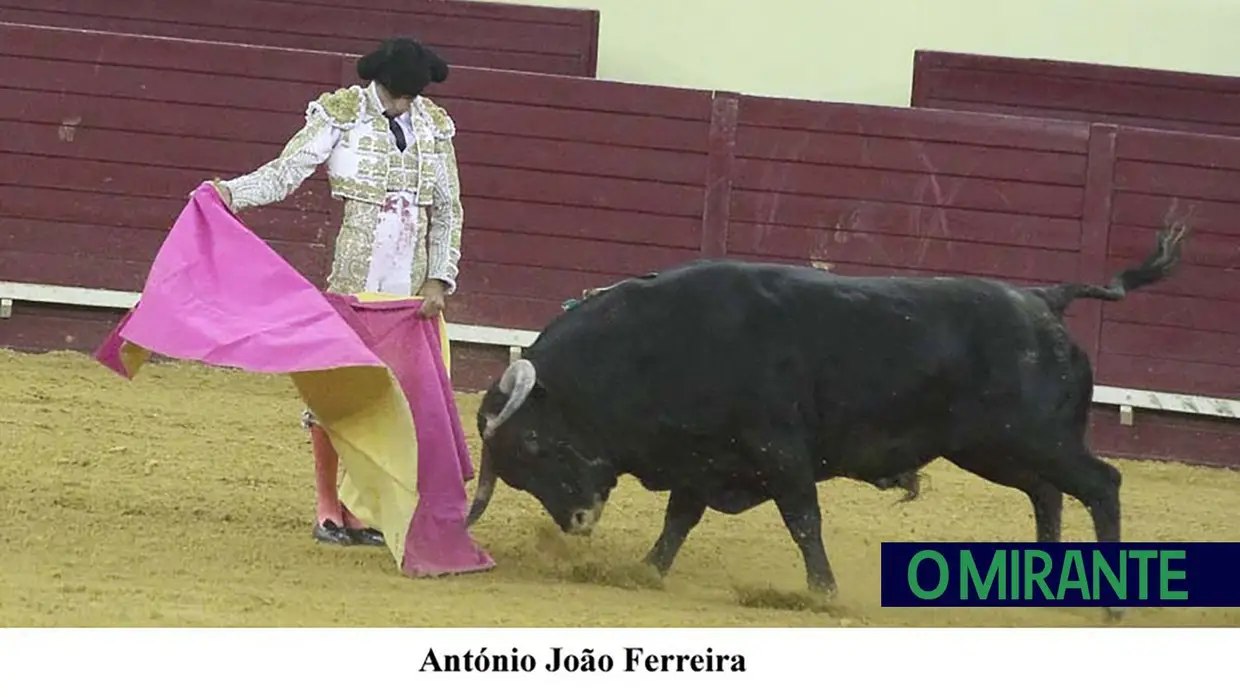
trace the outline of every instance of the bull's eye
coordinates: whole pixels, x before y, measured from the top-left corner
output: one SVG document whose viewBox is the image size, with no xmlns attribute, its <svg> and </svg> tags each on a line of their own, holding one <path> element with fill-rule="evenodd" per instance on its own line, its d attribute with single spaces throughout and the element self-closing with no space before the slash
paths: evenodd
<svg viewBox="0 0 1240 697">
<path fill-rule="evenodd" d="M 539 447 L 536 432 L 529 430 L 523 432 L 522 437 L 522 444 L 525 449 L 532 454 L 537 454 L 539 451 Z"/>
</svg>

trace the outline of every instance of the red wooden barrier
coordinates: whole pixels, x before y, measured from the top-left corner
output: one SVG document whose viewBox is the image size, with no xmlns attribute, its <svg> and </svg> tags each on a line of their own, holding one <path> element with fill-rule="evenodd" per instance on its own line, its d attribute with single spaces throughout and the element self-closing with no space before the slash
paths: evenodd
<svg viewBox="0 0 1240 697">
<path fill-rule="evenodd" d="M 1097 367 L 1099 381 L 1106 384 L 1234 398 L 1240 395 L 1240 141 L 1193 134 L 1133 129 L 1123 129 L 1118 140 L 1112 219 L 1107 252 L 1107 268 L 1113 272 L 1145 256 L 1152 230 L 1161 224 L 1164 212 L 1173 204 L 1191 216 L 1194 232 L 1183 263 L 1173 279 L 1103 308 L 1102 342 Z"/>
<path fill-rule="evenodd" d="M 0 272 L 4 280 L 140 290 L 162 238 L 197 183 L 218 173 L 244 170 L 268 159 L 300 125 L 306 97 L 339 85 L 340 58 L 333 54 L 284 51 L 259 54 L 252 47 L 188 42 L 170 43 L 148 38 L 0 24 L 0 133 Z M 319 173 L 288 201 L 253 214 L 249 221 L 298 269 L 316 281 L 326 274 L 326 242 L 334 236 L 336 211 L 327 194 L 325 176 Z M 111 311 L 64 310 L 37 314 L 0 331 L 20 333 L 5 343 L 80 347 L 97 341 L 116 318 Z"/>
<path fill-rule="evenodd" d="M 1240 369 L 1236 349 L 1234 273 L 1240 139 L 1178 134 L 1030 118 L 805 102 L 621 84 L 586 79 L 463 68 L 434 95 L 456 118 L 466 217 L 460 292 L 451 303 L 451 321 L 536 329 L 561 310 L 558 303 L 584 289 L 706 254 L 815 263 L 842 273 L 975 274 L 1031 283 L 1076 279 L 1099 282 L 1150 249 L 1153 230 L 1173 197 L 1194 209 L 1197 232 L 1178 278 L 1113 305 L 1084 301 L 1076 306 L 1069 326 L 1095 359 L 1102 383 L 1233 396 Z M 352 56 L 0 24 L 0 134 L 0 196 L 0 279 L 138 290 L 164 233 L 192 188 L 206 177 L 248 171 L 274 154 L 299 123 L 306 99 L 352 79 Z M 1102 452 L 1234 465 L 1240 437 L 1234 425 L 1141 413 L 1135 427 L 1119 427 L 1114 409 L 1100 409 L 1094 437 Z M 245 214 L 247 222 L 314 282 L 322 282 L 338 220 L 320 176 L 285 204 Z M 118 317 L 115 312 L 19 305 L 13 319 L 0 321 L 0 344 L 30 349 L 93 348 Z M 501 370 L 507 352 L 470 346 L 454 354 L 454 376 L 462 387 L 481 387 Z M 196 71 L 206 64 L 224 66 L 209 74 Z"/>
<path fill-rule="evenodd" d="M 1082 244 L 1082 223 L 1089 159 L 1089 129 L 1086 125 L 902 109 L 749 97 L 742 100 L 737 140 L 728 252 L 739 257 L 808 263 L 845 274 L 981 275 L 1032 284 L 1076 280 Z M 1080 339 L 1087 340 L 1097 329 L 1073 307 L 1069 323 Z"/>
<path fill-rule="evenodd" d="M 0 240 L 0 269 L 5 280 L 141 290 L 150 261 L 190 190 L 205 178 L 243 173 L 273 157 L 301 123 L 306 101 L 323 91 L 355 82 L 354 56 L 17 25 L 0 25 L 0 55 L 11 70 L 0 73 L 0 129 L 15 136 L 0 141 Z M 701 249 L 712 113 L 710 92 L 605 83 L 587 79 L 461 68 L 434 95 L 456 119 L 467 229 L 460 292 L 454 299 L 453 321 L 537 329 L 560 310 L 560 302 L 584 289 L 695 257 Z M 323 282 L 338 219 L 321 170 L 290 201 L 242 214 L 247 223 L 313 281 Z M 25 346 L 78 346 L 95 341 L 114 319 L 111 313 L 65 310 L 29 318 L 7 342 Z M 86 329 L 64 329 L 84 317 L 100 317 Z M 0 337 L 12 332 L 17 323 L 4 323 Z M 207 75 L 199 65 L 220 66 Z"/>
<path fill-rule="evenodd" d="M 1196 232 L 1178 276 L 1166 284 L 1135 294 L 1121 303 L 1090 309 L 1096 316 L 1095 372 L 1099 384 L 1235 398 L 1240 395 L 1240 296 L 1240 230 L 1234 222 L 1240 212 L 1240 141 L 1195 134 L 1240 136 L 1240 78 L 1092 64 L 927 51 L 916 52 L 911 104 L 918 107 L 1120 124 L 1126 128 L 1097 127 L 1093 145 L 1103 186 L 1089 202 L 1106 227 L 1101 237 L 1105 254 L 1083 262 L 1082 272 L 1097 281 L 1113 271 L 1137 259 L 1168 206 L 1178 198 L 1181 212 L 1193 206 Z M 1234 465 L 1240 448 L 1233 424 L 1181 415 L 1143 414 L 1139 428 L 1123 427 L 1110 410 L 1099 410 L 1094 426 L 1094 445 L 1104 452 L 1131 457 L 1173 457 L 1190 451 L 1198 461 Z"/>
<path fill-rule="evenodd" d="M 458 121 L 458 153 L 468 232 L 463 248 L 460 297 L 454 299 L 456 321 L 537 329 L 560 311 L 560 302 L 587 289 L 697 257 L 701 247 L 711 108 L 711 93 L 484 70 L 462 71 L 438 90 L 436 97 Z"/>
<path fill-rule="evenodd" d="M 365 52 L 389 34 L 412 34 L 436 48 L 453 64 L 511 70 L 592 77 L 596 76 L 599 21 L 598 10 L 542 7 L 483 2 L 445 2 L 441 0 L 193 0 L 0 0 L 0 22 L 18 23 L 201 40 L 339 52 Z"/>
<path fill-rule="evenodd" d="M 917 107 L 1019 115 L 1240 136 L 1240 77 L 1232 77 L 1093 64 L 918 50 L 915 54 L 911 105 Z"/>
</svg>

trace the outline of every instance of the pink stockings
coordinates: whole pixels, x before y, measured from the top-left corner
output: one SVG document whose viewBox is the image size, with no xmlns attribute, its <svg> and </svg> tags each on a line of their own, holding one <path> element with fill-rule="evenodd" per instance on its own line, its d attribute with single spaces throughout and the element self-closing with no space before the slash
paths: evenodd
<svg viewBox="0 0 1240 697">
<path fill-rule="evenodd" d="M 328 521 L 347 528 L 358 529 L 365 527 L 340 503 L 337 485 L 339 458 L 325 430 L 316 423 L 309 426 L 312 441 L 315 463 L 315 479 L 317 503 L 316 521 L 320 523 Z"/>
</svg>

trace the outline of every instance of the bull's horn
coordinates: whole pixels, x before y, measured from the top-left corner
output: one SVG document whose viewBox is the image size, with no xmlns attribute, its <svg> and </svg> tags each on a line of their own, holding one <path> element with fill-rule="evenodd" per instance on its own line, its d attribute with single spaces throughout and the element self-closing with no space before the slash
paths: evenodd
<svg viewBox="0 0 1240 697">
<path fill-rule="evenodd" d="M 510 396 L 498 415 L 487 417 L 487 422 L 483 435 L 483 439 L 489 439 L 498 427 L 510 418 L 522 405 L 532 390 L 537 380 L 536 370 L 533 364 L 526 359 L 520 359 L 511 364 L 502 376 L 499 383 L 499 388 L 501 392 Z"/>
<path fill-rule="evenodd" d="M 472 503 L 465 522 L 466 527 L 472 526 L 481 516 L 485 511 L 493 495 L 497 478 L 494 467 L 489 454 L 489 449 L 484 446 L 482 452 L 478 483 L 474 499 Z"/>
</svg>

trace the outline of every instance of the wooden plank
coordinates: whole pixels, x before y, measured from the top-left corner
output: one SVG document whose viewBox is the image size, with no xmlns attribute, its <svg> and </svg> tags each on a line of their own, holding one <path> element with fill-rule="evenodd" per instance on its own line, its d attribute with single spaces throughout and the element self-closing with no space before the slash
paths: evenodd
<svg viewBox="0 0 1240 697">
<path fill-rule="evenodd" d="M 540 331 L 554 316 L 563 311 L 559 301 L 546 299 L 527 298 L 468 292 L 463 292 L 450 297 L 447 312 L 451 312 L 452 321 L 487 326 L 503 326 L 534 331 Z"/>
<path fill-rule="evenodd" d="M 451 381 L 454 388 L 459 391 L 470 392 L 484 391 L 503 374 L 509 363 L 507 350 L 501 347 L 466 344 L 456 344 L 451 346 Z M 465 427 L 470 430 L 474 427 L 472 422 L 466 422 Z"/>
<path fill-rule="evenodd" d="M 536 138 L 611 146 L 626 146 L 702 154 L 706 153 L 708 144 L 708 122 L 669 118 L 655 115 L 639 115 L 569 109 L 556 107 L 443 98 L 435 100 L 449 110 L 461 131 Z"/>
<path fill-rule="evenodd" d="M 473 2 L 466 4 L 412 0 L 384 5 L 373 3 L 351 7 L 343 4 L 291 3 L 267 0 L 222 0 L 211 6 L 180 0 L 133 0 L 121 4 L 105 0 L 1 0 L 0 20 L 70 28 L 329 51 L 362 53 L 373 48 L 377 37 L 397 33 L 416 34 L 454 64 L 515 70 L 537 69 L 594 78 L 597 61 L 598 10 L 571 8 L 536 8 L 518 5 Z"/>
<path fill-rule="evenodd" d="M 21 351 L 36 351 L 67 350 L 93 352 L 109 334 L 123 315 L 123 310 L 51 306 L 20 303 L 14 305 L 12 316 L 0 321 L 0 346 Z"/>
<path fill-rule="evenodd" d="M 989 103 L 1053 109 L 1078 109 L 1099 116 L 1121 115 L 1183 120 L 1211 124 L 1240 125 L 1240 93 L 1204 92 L 1188 89 L 1177 89 L 1170 95 L 1166 87 L 1117 82 L 1100 83 L 1095 80 L 1045 72 L 1001 72 L 982 69 L 935 71 L 932 81 L 938 91 L 954 99 L 977 103 Z"/>
<path fill-rule="evenodd" d="M 1099 121 L 1113 125 L 1175 131 L 1196 130 L 1201 132 L 1226 136 L 1240 136 L 1240 126 L 1202 124 L 1198 122 L 1170 119 L 1162 119 L 1140 116 L 1128 116 L 1113 114 L 1099 114 L 1081 109 L 1053 109 L 1020 105 L 1010 105 L 937 98 L 932 98 L 920 103 L 925 108 L 963 112 L 972 112 L 1029 118 L 1040 118 L 1064 121 L 1074 121 L 1094 123 Z"/>
<path fill-rule="evenodd" d="M 66 132 L 53 125 L 0 122 L 13 139 L 0 145 L 0 151 L 18 155 L 34 155 L 75 162 L 90 161 L 99 163 L 158 167 L 167 171 L 173 169 L 184 171 L 177 176 L 200 181 L 203 174 L 248 171 L 279 154 L 282 145 L 252 144 L 201 137 L 136 134 L 92 128 L 89 124 L 77 124 Z M 295 124 L 289 131 L 290 136 L 297 129 Z M 121 181 L 113 186 L 126 186 Z"/>
<path fill-rule="evenodd" d="M 1240 219 L 1238 225 L 1229 232 L 1221 234 L 1194 229 L 1191 234 L 1191 238 L 1183 250 L 1181 264 L 1176 273 L 1195 274 L 1194 266 L 1206 266 L 1224 269 L 1240 269 Z M 1150 253 L 1158 226 L 1132 226 L 1115 224 L 1111 226 L 1111 233 L 1108 240 L 1107 254 L 1128 259 L 1139 259 Z"/>
<path fill-rule="evenodd" d="M 1080 246 L 1081 226 L 1075 219 L 1046 218 L 1016 213 L 981 211 L 902 203 L 749 191 L 738 191 L 733 195 L 731 217 L 735 223 L 753 223 L 765 226 L 835 229 L 878 234 L 1017 245 L 1033 248 L 1076 251 Z"/>
<path fill-rule="evenodd" d="M 28 91 L 43 90 L 90 96 L 133 99 L 145 103 L 149 109 L 167 104 L 207 104 L 244 109 L 302 113 L 307 101 L 338 85 L 315 76 L 299 80 L 245 76 L 233 76 L 151 67 L 134 67 L 63 60 L 23 58 L 9 54 L 5 56 L 6 69 L 0 72 L 0 86 Z"/>
<path fill-rule="evenodd" d="M 10 282 L 61 285 L 76 285 L 125 291 L 140 291 L 144 286 L 150 267 L 149 261 L 134 261 L 100 258 L 86 252 L 76 250 L 58 253 L 48 251 L 36 252 L 0 250 L 0 268 L 4 268 L 4 280 Z"/>
<path fill-rule="evenodd" d="M 1083 188 L 1079 187 L 1038 184 L 941 175 L 931 177 L 919 174 L 736 158 L 734 189 L 883 200 L 907 204 L 929 204 L 943 207 L 1003 212 L 1018 212 L 1042 216 L 1080 219 L 1083 203 Z"/>
<path fill-rule="evenodd" d="M 83 255 L 102 260 L 132 261 L 150 265 L 164 240 L 173 221 L 168 222 L 162 229 L 147 229 L 86 223 L 71 223 L 7 218 L 0 215 L 0 251 L 46 253 L 72 255 Z M 314 255 L 325 255 L 326 247 L 323 241 L 311 238 L 304 233 L 314 229 L 308 226 L 289 226 L 284 229 L 303 234 L 303 239 L 283 239 L 256 233 L 275 249 L 311 250 Z M 335 231 L 324 224 L 319 229 L 328 228 L 334 238 Z M 254 226 L 260 231 L 268 230 L 264 225 Z M 1 277 L 0 280 L 15 280 Z"/>
<path fill-rule="evenodd" d="M 978 112 L 1038 116 L 1084 122 L 1104 122 L 1169 130 L 1240 135 L 1240 117 L 1235 107 L 1240 104 L 1240 78 L 1086 63 L 919 50 L 915 54 L 912 106 Z"/>
<path fill-rule="evenodd" d="M 1189 222 L 1195 232 L 1205 231 L 1226 234 L 1240 226 L 1240 204 L 1214 201 L 1203 201 L 1185 197 L 1175 198 L 1168 196 L 1122 191 L 1116 193 L 1113 207 L 1112 220 L 1117 225 L 1155 229 L 1161 226 L 1168 211 L 1175 209 L 1182 214 L 1191 211 Z"/>
<path fill-rule="evenodd" d="M 462 168 L 483 165 L 516 167 L 528 171 L 593 175 L 637 180 L 653 183 L 700 185 L 706 177 L 707 153 L 691 153 L 550 139 L 524 135 L 518 137 L 465 130 L 464 125 L 455 145 L 458 161 Z"/>
<path fill-rule="evenodd" d="M 900 267 L 842 262 L 827 262 L 795 259 L 777 256 L 740 252 L 730 252 L 729 256 L 733 258 L 764 262 L 786 263 L 803 266 L 811 264 L 835 274 L 849 276 L 912 277 L 927 277 L 951 275 L 978 276 L 973 270 L 962 273 L 956 273 L 933 268 L 904 266 Z M 1083 317 L 1082 304 L 1078 304 L 1069 308 L 1065 315 L 1065 320 L 1070 334 L 1078 341 L 1087 341 L 1091 335 L 1092 324 Z M 1005 279 L 1015 282 L 1019 285 L 1041 285 L 1056 282 L 1052 279 Z"/>
<path fill-rule="evenodd" d="M 1117 155 L 1122 159 L 1185 165 L 1201 168 L 1240 170 L 1240 140 L 1217 135 L 1174 131 L 1178 129 L 1155 129 L 1127 127 L 1123 129 L 1123 135 L 1118 144 Z"/>
<path fill-rule="evenodd" d="M 450 105 L 456 100 L 474 100 L 514 105 L 538 106 L 554 109 L 659 117 L 705 124 L 711 120 L 712 92 L 703 90 L 584 79 L 576 77 L 519 73 L 504 70 L 463 69 L 454 70 L 450 79 L 427 91 Z"/>
<path fill-rule="evenodd" d="M 1151 287 L 1137 291 L 1144 294 L 1222 300 L 1240 300 L 1240 284 L 1237 284 L 1237 272 L 1233 269 L 1184 264 L 1170 277 Z M 1139 257 L 1108 256 L 1106 269 L 1109 278 L 1123 270 L 1138 265 L 1153 248 L 1153 238 L 1142 236 L 1137 239 L 1146 239 L 1146 252 Z"/>
<path fill-rule="evenodd" d="M 631 213 L 661 215 L 693 219 L 696 224 L 704 211 L 701 184 L 695 186 L 657 183 L 640 180 L 531 171 L 511 166 L 474 166 L 461 167 L 460 180 L 464 191 L 485 192 L 489 198 Z"/>
<path fill-rule="evenodd" d="M 16 186 L 2 186 L 0 190 L 0 208 L 5 220 L 25 220 L 64 223 L 75 226 L 115 227 L 166 233 L 185 206 L 189 194 L 184 199 L 158 198 L 132 196 L 122 197 L 93 192 L 77 192 L 70 194 L 53 190 Z M 319 213 L 306 213 L 286 208 L 270 207 L 242 213 L 241 219 L 261 237 L 268 239 L 318 242 L 335 237 L 337 225 L 333 225 L 331 216 Z M 49 232 L 49 226 L 34 226 L 24 230 L 41 230 L 43 235 L 58 234 Z M 55 237 L 45 237 L 50 247 Z M 22 234 L 16 228 L 13 234 Z"/>
<path fill-rule="evenodd" d="M 194 169 L 104 162 L 92 159 L 4 154 L 5 168 L 0 169 L 0 184 L 58 191 L 60 196 L 71 195 L 75 192 L 106 194 L 119 197 L 136 196 L 155 199 L 170 199 L 183 207 L 190 193 L 203 181 L 217 175 L 220 170 L 198 167 Z M 307 181 L 287 199 L 270 205 L 269 209 L 296 211 L 305 215 L 306 219 L 327 216 L 338 204 L 331 201 L 325 175 L 319 175 Z M 101 152 L 113 152 L 100 148 Z"/>
<path fill-rule="evenodd" d="M 701 223 L 701 254 L 705 257 L 715 258 L 726 256 L 727 252 L 728 231 L 730 226 L 733 176 L 738 130 L 739 96 L 732 92 L 715 95 L 712 106 L 712 117 L 709 132 L 709 148 L 708 171 L 704 181 L 703 212 Z"/>
<path fill-rule="evenodd" d="M 687 261 L 698 256 L 697 249 L 675 249 L 646 244 L 617 243 L 571 237 L 554 237 L 494 231 L 474 228 L 464 237 L 462 243 L 463 253 L 473 263 L 487 262 L 605 274 L 639 275 Z M 578 295 L 581 289 L 574 289 L 571 294 Z"/>
<path fill-rule="evenodd" d="M 121 131 L 129 136 L 142 135 L 184 136 L 189 131 L 202 138 L 216 139 L 238 144 L 257 144 L 280 147 L 305 122 L 298 103 L 289 103 L 286 110 L 277 112 L 235 107 L 219 107 L 209 104 L 185 104 L 165 103 L 155 110 L 145 103 L 123 98 L 0 87 L 0 121 L 18 122 L 22 124 L 63 126 L 66 121 L 76 122 L 75 131 Z M 9 149 L 27 146 L 21 139 L 13 138 L 0 143 L 0 147 Z M 307 101 L 312 95 L 298 102 Z"/>
<path fill-rule="evenodd" d="M 1240 297 L 1230 300 L 1222 300 L 1157 294 L 1140 290 L 1129 295 L 1120 302 L 1102 304 L 1103 317 L 1111 321 L 1232 334 L 1240 334 Z"/>
<path fill-rule="evenodd" d="M 88 27 L 76 27 L 111 33 L 158 36 L 177 39 L 219 42 L 244 45 L 270 45 L 277 42 L 282 48 L 307 50 L 353 52 L 368 50 L 376 43 L 374 37 L 357 38 L 298 34 L 283 34 L 274 41 L 270 32 L 245 28 L 209 27 L 205 30 L 200 26 L 140 20 L 91 18 Z M 504 69 L 546 74 L 591 75 L 596 74 L 596 59 L 554 54 L 531 53 L 460 46 L 444 49 L 440 44 L 440 53 L 453 65 L 484 67 L 493 64 L 502 65 Z M 79 24 L 78 17 L 66 22 L 64 14 L 27 10 L 0 11 L 4 20 L 27 25 L 54 26 Z"/>
<path fill-rule="evenodd" d="M 885 236 L 847 231 L 824 232 L 803 228 L 786 228 L 733 224 L 728 248 L 738 253 L 758 255 L 765 258 L 832 264 L 856 264 L 886 269 L 886 273 L 914 268 L 933 271 L 943 275 L 955 274 L 976 275 L 1041 283 L 1074 280 L 1077 267 L 1076 254 L 1071 252 L 1033 249 L 1009 245 L 992 245 L 927 238 Z"/>
<path fill-rule="evenodd" d="M 590 288 L 603 287 L 627 278 L 628 274 L 613 272 L 607 273 L 561 269 L 504 263 L 481 261 L 472 256 L 470 263 L 462 267 L 458 280 L 459 286 L 470 294 L 481 294 L 549 300 L 559 303 L 570 298 L 579 298 L 582 291 Z"/>
<path fill-rule="evenodd" d="M 1209 363 L 1228 367 L 1232 370 L 1240 369 L 1240 335 L 1128 323 L 1104 319 L 1101 352 L 1118 356 L 1153 356 L 1195 363 Z"/>
<path fill-rule="evenodd" d="M 1236 452 L 1240 452 L 1240 425 L 1225 420 L 1146 412 L 1142 412 L 1135 421 L 1134 426 L 1124 426 L 1119 423 L 1117 407 L 1096 407 L 1091 411 L 1090 442 L 1095 452 L 1105 457 L 1145 460 L 1164 460 L 1230 468 L 1237 468 Z"/>
<path fill-rule="evenodd" d="M 1240 370 L 1216 364 L 1182 360 L 1158 356 L 1136 356 L 1104 353 L 1097 361 L 1095 372 L 1095 384 L 1128 385 L 1134 388 L 1182 393 L 1234 399 L 1240 392 Z"/>
<path fill-rule="evenodd" d="M 0 268 L 4 269 L 4 281 L 56 285 L 72 285 L 138 292 L 144 285 L 155 254 L 144 260 L 125 260 L 101 257 L 93 253 L 96 247 L 84 246 L 67 253 L 62 251 L 16 251 L 0 249 Z M 270 246 L 311 282 L 321 286 L 325 280 L 328 269 L 328 259 L 322 246 L 271 242 Z"/>
<path fill-rule="evenodd" d="M 914 61 L 918 68 L 975 69 L 1026 74 L 1070 75 L 1099 82 L 1110 82 L 1173 87 L 1227 93 L 1233 93 L 1240 90 L 1240 78 L 1208 74 L 1036 58 L 1013 57 L 957 52 L 922 50 L 915 51 Z"/>
<path fill-rule="evenodd" d="M 174 73 L 185 72 L 208 76 L 262 78 L 280 81 L 299 81 L 328 84 L 338 83 L 338 54 L 315 51 L 301 51 L 268 47 L 261 44 L 249 45 L 208 42 L 43 25 L 34 26 L 8 23 L 0 19 L 0 52 L 15 59 L 36 59 L 32 63 L 50 60 L 112 67 L 155 68 Z"/>
<path fill-rule="evenodd" d="M 1118 135 L 1116 127 L 1095 124 L 1090 130 L 1088 168 L 1084 194 L 1084 207 L 1081 225 L 1081 243 L 1076 282 L 1103 284 L 1110 280 L 1106 277 L 1107 242 L 1111 215 L 1114 202 L 1114 176 Z M 1099 303 L 1083 305 L 1076 335 L 1090 360 L 1096 361 L 1100 351 L 1100 340 L 1102 329 L 1102 309 Z"/>
<path fill-rule="evenodd" d="M 516 21 L 555 24 L 578 24 L 579 12 L 567 12 L 562 8 L 548 6 L 486 2 L 470 0 L 468 6 L 460 2 L 444 2 L 439 0 L 266 0 L 287 5 L 317 5 L 357 9 L 374 8 L 389 10 L 407 11 L 416 6 L 419 11 L 435 15 L 477 17 L 493 19 L 511 19 Z M 591 10 L 586 14 L 598 14 Z"/>
<path fill-rule="evenodd" d="M 1189 197 L 1197 201 L 1219 201 L 1231 203 L 1240 201 L 1240 170 L 1207 169 L 1189 165 L 1142 162 L 1121 159 L 1115 164 L 1115 185 L 1117 189 L 1175 197 Z"/>
<path fill-rule="evenodd" d="M 830 104 L 805 100 L 746 97 L 741 102 L 740 125 L 860 135 L 906 138 L 932 142 L 942 142 L 1083 154 L 1087 151 L 1088 128 L 1085 124 L 1016 117 L 997 117 L 993 115 L 858 105 Z"/>
<path fill-rule="evenodd" d="M 1084 184 L 1086 156 L 1076 154 L 919 140 L 895 137 L 882 137 L 758 127 L 751 127 L 739 131 L 736 155 L 746 158 L 941 175 L 948 175 L 1079 186 Z"/>
<path fill-rule="evenodd" d="M 552 238 L 564 238 L 644 244 L 654 247 L 688 250 L 698 248 L 699 222 L 693 219 L 601 209 L 586 209 L 539 203 L 526 203 L 515 200 L 483 198 L 487 192 L 463 196 L 463 206 L 468 217 L 468 229 L 475 232 L 481 230 L 542 235 Z"/>
</svg>

